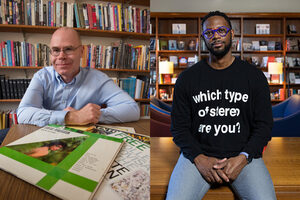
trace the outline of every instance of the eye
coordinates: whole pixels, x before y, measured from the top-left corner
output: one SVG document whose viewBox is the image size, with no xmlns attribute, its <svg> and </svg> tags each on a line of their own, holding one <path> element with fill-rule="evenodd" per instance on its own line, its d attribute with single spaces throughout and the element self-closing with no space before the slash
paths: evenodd
<svg viewBox="0 0 300 200">
<path fill-rule="evenodd" d="M 218 29 L 218 33 L 223 34 L 225 34 L 227 31 L 227 29 L 223 27 L 221 27 Z"/>
<path fill-rule="evenodd" d="M 203 33 L 207 36 L 209 36 L 213 34 L 213 32 L 214 31 L 208 30 Z"/>
<path fill-rule="evenodd" d="M 60 53 L 60 49 L 58 48 L 52 48 L 51 51 L 52 54 L 59 54 Z"/>
</svg>

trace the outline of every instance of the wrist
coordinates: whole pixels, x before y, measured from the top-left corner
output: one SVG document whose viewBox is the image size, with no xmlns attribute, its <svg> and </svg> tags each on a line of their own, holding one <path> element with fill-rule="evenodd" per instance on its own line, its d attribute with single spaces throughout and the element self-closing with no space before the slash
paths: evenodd
<svg viewBox="0 0 300 200">
<path fill-rule="evenodd" d="M 77 119 L 76 115 L 76 111 L 68 111 L 65 117 L 65 124 L 68 125 L 72 125 L 76 124 L 76 119 Z"/>
<path fill-rule="evenodd" d="M 244 156 L 242 157 L 246 158 L 246 160 L 247 164 L 251 163 L 252 159 L 251 155 L 250 157 L 249 154 L 245 152 L 242 152 L 238 155 L 240 156 Z"/>
</svg>

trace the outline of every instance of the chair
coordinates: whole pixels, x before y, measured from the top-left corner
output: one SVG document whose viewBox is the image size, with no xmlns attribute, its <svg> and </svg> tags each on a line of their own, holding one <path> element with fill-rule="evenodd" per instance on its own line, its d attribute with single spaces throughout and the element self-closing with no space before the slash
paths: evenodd
<svg viewBox="0 0 300 200">
<path fill-rule="evenodd" d="M 292 95 L 291 97 L 284 101 L 272 107 L 273 116 L 274 120 L 274 123 L 271 136 L 276 137 L 296 137 L 300 136 L 300 95 Z"/>
<path fill-rule="evenodd" d="M 171 121 L 171 109 L 172 109 L 170 105 L 154 97 L 150 99 L 150 136 L 153 137 L 172 137 L 172 135 L 170 131 Z"/>
</svg>

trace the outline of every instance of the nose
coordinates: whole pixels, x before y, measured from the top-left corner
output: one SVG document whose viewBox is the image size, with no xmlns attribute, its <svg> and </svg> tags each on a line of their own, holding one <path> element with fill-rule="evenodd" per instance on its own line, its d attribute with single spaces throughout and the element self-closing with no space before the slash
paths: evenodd
<svg viewBox="0 0 300 200">
<path fill-rule="evenodd" d="M 66 58 L 66 56 L 67 56 L 63 50 L 62 49 L 57 57 L 60 58 Z"/>
<path fill-rule="evenodd" d="M 215 32 L 212 38 L 212 40 L 213 40 L 221 38 L 221 36 L 216 32 Z"/>
</svg>

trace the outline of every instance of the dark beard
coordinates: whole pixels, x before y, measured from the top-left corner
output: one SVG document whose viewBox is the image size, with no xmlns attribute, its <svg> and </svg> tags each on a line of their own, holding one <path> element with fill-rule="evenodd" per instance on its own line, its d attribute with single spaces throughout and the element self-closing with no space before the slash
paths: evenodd
<svg viewBox="0 0 300 200">
<path fill-rule="evenodd" d="M 228 45 L 225 45 L 225 46 L 224 50 L 220 51 L 216 51 L 210 46 L 209 46 L 206 42 L 205 40 L 205 44 L 210 53 L 217 57 L 217 58 L 221 58 L 225 56 L 229 51 L 231 49 L 232 43 L 232 39 L 230 36 L 230 41 Z"/>
</svg>

